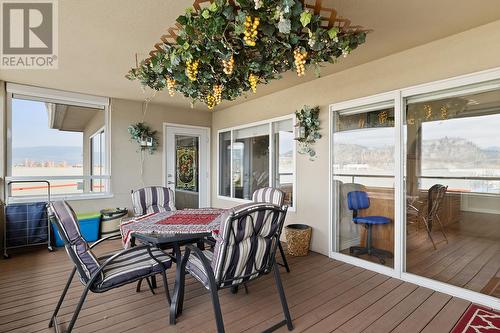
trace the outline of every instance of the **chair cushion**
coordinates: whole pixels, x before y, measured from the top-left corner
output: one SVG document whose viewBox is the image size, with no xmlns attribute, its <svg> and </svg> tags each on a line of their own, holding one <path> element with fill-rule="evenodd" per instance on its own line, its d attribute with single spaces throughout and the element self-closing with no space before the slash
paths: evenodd
<svg viewBox="0 0 500 333">
<path fill-rule="evenodd" d="M 141 216 L 148 213 L 152 212 L 165 211 L 175 211 L 176 209 L 174 205 L 174 195 L 172 190 L 164 187 L 158 186 L 153 186 L 149 187 L 146 187 L 132 192 L 132 203 L 134 208 L 134 212 L 136 216 Z"/>
<path fill-rule="evenodd" d="M 188 260 L 186 264 L 186 269 L 189 273 L 203 284 L 205 288 L 209 289 L 209 280 L 208 275 L 200 259 L 191 253 Z M 213 257 L 213 252 L 209 250 L 204 250 L 203 253 L 210 263 L 212 263 Z"/>
<path fill-rule="evenodd" d="M 146 214 L 155 213 L 161 212 L 170 211 L 170 209 L 167 209 L 162 206 L 156 205 L 152 205 L 146 208 Z"/>
<path fill-rule="evenodd" d="M 98 289 L 107 289 L 138 280 L 154 273 L 160 273 L 164 270 L 170 268 L 172 264 L 171 258 L 163 252 L 157 249 L 152 249 L 152 253 L 158 260 L 162 262 L 163 267 L 151 257 L 146 249 L 137 247 L 137 249 L 117 258 L 103 269 L 103 277 L 96 285 Z M 113 254 L 109 254 L 99 258 L 100 263 L 102 264 Z"/>
<path fill-rule="evenodd" d="M 387 224 L 391 222 L 391 219 L 388 218 L 383 216 L 365 216 L 363 217 L 357 217 L 353 218 L 353 222 L 355 223 L 370 224 Z"/>
<path fill-rule="evenodd" d="M 282 206 L 284 202 L 285 197 L 285 193 L 279 189 L 270 187 L 265 187 L 254 191 L 252 198 L 253 198 L 253 202 L 261 202 L 274 204 L 280 206 Z"/>
</svg>

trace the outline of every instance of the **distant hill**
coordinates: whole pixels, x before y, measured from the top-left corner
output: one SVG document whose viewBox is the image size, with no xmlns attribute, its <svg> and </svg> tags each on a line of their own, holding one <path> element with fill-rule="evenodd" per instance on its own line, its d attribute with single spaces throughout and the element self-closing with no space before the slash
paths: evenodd
<svg viewBox="0 0 500 333">
<path fill-rule="evenodd" d="M 38 147 L 31 147 L 13 148 L 12 152 L 13 156 L 13 163 L 16 164 L 23 163 L 27 159 L 38 162 L 47 161 L 61 162 L 65 161 L 71 165 L 83 163 L 82 147 L 72 146 L 40 146 Z"/>
</svg>

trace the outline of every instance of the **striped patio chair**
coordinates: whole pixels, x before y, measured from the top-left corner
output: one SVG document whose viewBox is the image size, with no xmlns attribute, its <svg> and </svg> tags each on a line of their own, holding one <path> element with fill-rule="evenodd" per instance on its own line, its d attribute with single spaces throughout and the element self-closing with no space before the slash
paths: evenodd
<svg viewBox="0 0 500 333">
<path fill-rule="evenodd" d="M 162 274 L 168 304 L 171 302 L 167 282 L 166 270 L 172 266 L 171 258 L 160 250 L 147 245 L 138 246 L 98 258 L 92 251 L 97 245 L 108 239 L 115 238 L 116 234 L 101 239 L 90 245 L 85 241 L 81 234 L 75 213 L 68 203 L 64 201 L 50 202 L 49 211 L 51 222 L 55 224 L 65 244 L 66 250 L 73 264 L 73 268 L 49 323 L 49 328 L 56 324 L 56 331 L 58 331 L 57 315 L 76 272 L 78 272 L 81 282 L 85 287 L 66 331 L 71 332 L 89 291 L 96 293 L 102 293 L 115 288 L 150 277 L 156 274 Z"/>
<path fill-rule="evenodd" d="M 174 195 L 172 190 L 168 188 L 159 186 L 151 186 L 149 187 L 145 187 L 131 192 L 132 198 L 132 202 L 135 216 L 139 216 L 155 212 L 172 211 L 176 210 L 174 202 Z"/>
<path fill-rule="evenodd" d="M 292 323 L 275 256 L 287 210 L 286 206 L 281 207 L 265 203 L 250 203 L 233 208 L 222 215 L 219 232 L 215 235 L 216 244 L 213 252 L 207 250 L 203 251 L 191 245 L 186 246 L 185 254 L 178 268 L 174 294 L 170 314 L 170 323 L 175 325 L 176 317 L 182 313 L 185 281 L 185 274 L 189 273 L 209 290 L 215 314 L 217 329 L 219 333 L 224 332 L 224 325 L 218 295 L 220 289 L 237 287 L 247 282 L 273 272 L 285 319 L 271 327 L 268 331 L 274 330 L 286 324 L 289 330 L 293 329 Z"/>
<path fill-rule="evenodd" d="M 260 202 L 269 203 L 280 206 L 284 204 L 285 197 L 285 193 L 279 189 L 274 188 L 270 187 L 265 187 L 254 191 L 252 198 L 254 202 Z M 283 263 L 278 263 L 278 265 L 285 267 L 286 271 L 290 272 L 289 266 L 286 259 L 285 253 L 281 244 L 281 242 L 278 243 L 278 248 L 282 257 Z"/>
</svg>

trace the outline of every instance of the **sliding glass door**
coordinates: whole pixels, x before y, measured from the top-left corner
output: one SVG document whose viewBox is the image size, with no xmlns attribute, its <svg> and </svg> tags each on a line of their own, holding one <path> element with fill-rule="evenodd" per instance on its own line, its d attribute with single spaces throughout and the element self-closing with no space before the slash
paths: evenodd
<svg viewBox="0 0 500 333">
<path fill-rule="evenodd" d="M 406 168 L 406 271 L 410 273 L 496 297 L 500 297 L 500 89 L 476 93 L 462 94 L 458 90 L 455 94 L 416 96 L 408 99 L 406 105 L 405 130 Z"/>
<path fill-rule="evenodd" d="M 394 162 L 395 133 L 394 108 L 391 102 L 383 105 L 366 106 L 362 109 L 357 109 L 334 113 L 333 129 L 333 198 L 335 226 L 335 251 L 344 254 L 356 257 L 393 268 L 395 200 L 394 173 L 395 169 Z"/>
<path fill-rule="evenodd" d="M 497 304 L 500 296 L 500 69 L 491 73 L 483 73 L 395 91 L 331 105 L 331 153 L 332 191 L 331 256 L 408 281 L 466 298 L 471 301 L 490 306 Z"/>
</svg>

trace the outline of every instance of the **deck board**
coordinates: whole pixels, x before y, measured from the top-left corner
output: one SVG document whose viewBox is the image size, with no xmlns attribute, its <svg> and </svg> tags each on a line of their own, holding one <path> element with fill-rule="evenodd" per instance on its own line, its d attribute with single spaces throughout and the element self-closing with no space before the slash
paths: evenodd
<svg viewBox="0 0 500 333">
<path fill-rule="evenodd" d="M 470 303 L 466 301 L 337 261 L 312 252 L 306 257 L 290 257 L 291 274 L 281 270 L 283 282 L 295 328 L 294 332 L 388 332 L 392 330 L 410 332 L 422 330 L 427 333 L 450 331 Z M 75 327 L 74 332 L 215 332 L 215 325 L 211 303 L 207 291 L 196 281 L 188 276 L 186 283 L 185 309 L 176 326 L 168 325 L 168 309 L 162 286 L 153 296 L 144 285 L 141 293 L 135 293 L 135 285 L 129 285 L 101 294 L 90 294 Z M 46 326 L 72 266 L 64 250 L 48 253 L 44 248 L 27 253 L 14 254 L 10 260 L 0 261 L 0 332 L 54 332 Z M 268 275 L 249 284 L 249 295 L 243 292 L 233 295 L 227 290 L 221 291 L 220 298 L 227 332 L 260 332 L 282 319 L 281 308 L 272 275 Z M 67 325 L 83 288 L 76 277 L 61 309 L 59 319 L 63 327 Z M 451 265 L 450 276 L 460 270 L 468 273 L 467 282 L 474 283 L 474 278 L 483 280 L 492 274 L 489 270 L 478 277 L 472 275 L 464 264 Z M 120 242 L 111 242 L 103 245 L 102 253 L 120 249 Z M 167 273 L 172 290 L 175 270 L 170 269 Z M 278 332 L 287 332 L 286 328 L 281 328 Z"/>
</svg>

